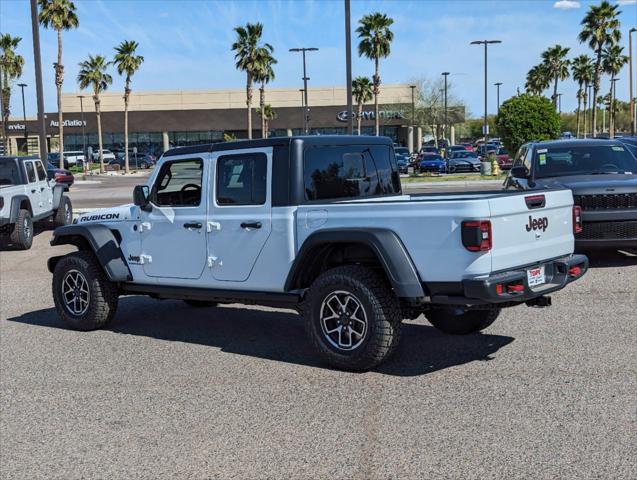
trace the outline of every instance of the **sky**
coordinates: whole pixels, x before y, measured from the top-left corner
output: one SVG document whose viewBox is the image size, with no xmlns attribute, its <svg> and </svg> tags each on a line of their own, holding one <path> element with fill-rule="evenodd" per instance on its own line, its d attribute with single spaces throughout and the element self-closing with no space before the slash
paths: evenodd
<svg viewBox="0 0 637 480">
<path fill-rule="evenodd" d="M 271 88 L 302 87 L 302 66 L 300 54 L 287 51 L 294 47 L 317 47 L 320 51 L 308 53 L 308 73 L 310 86 L 333 86 L 345 83 L 344 5 L 342 0 L 163 0 L 75 0 L 80 28 L 63 33 L 64 92 L 77 92 L 78 64 L 90 54 L 113 56 L 115 46 L 124 40 L 137 40 L 145 61 L 133 80 L 133 90 L 188 90 L 245 88 L 245 75 L 235 69 L 231 45 L 235 37 L 232 27 L 258 21 L 264 24 L 263 39 L 273 45 L 278 62 Z M 483 47 L 469 44 L 474 39 L 500 39 L 503 43 L 489 47 L 489 113 L 497 110 L 494 82 L 502 82 L 501 101 L 515 94 L 517 86 L 523 91 L 526 73 L 530 67 L 540 62 L 540 53 L 556 43 L 571 48 L 570 56 L 592 52 L 577 40 L 581 20 L 589 6 L 598 2 L 583 0 L 425 0 L 363 1 L 351 0 L 352 32 L 363 15 L 378 11 L 392 16 L 394 37 L 389 58 L 381 60 L 382 83 L 409 83 L 422 78 L 437 79 L 443 71 L 449 71 L 454 96 L 466 102 L 470 114 L 480 116 L 484 109 Z M 26 59 L 22 82 L 28 84 L 25 94 L 27 116 L 35 115 L 36 109 L 29 0 L 0 0 L 0 32 L 23 38 L 18 50 Z M 56 111 L 53 63 L 58 55 L 55 31 L 40 28 L 46 111 Z M 637 26 L 637 0 L 611 0 L 621 6 L 622 44 L 628 54 L 628 29 Z M 353 75 L 373 75 L 373 62 L 357 56 L 356 48 L 358 41 L 353 33 Z M 570 79 L 560 86 L 563 111 L 575 110 L 576 84 Z M 619 99 L 628 100 L 628 66 L 619 75 L 617 94 Z M 22 109 L 19 88 L 15 86 L 11 104 L 12 117 L 21 117 Z M 112 68 L 113 80 L 110 90 L 123 90 L 123 80 Z M 603 91 L 609 90 L 607 79 L 602 86 Z"/>
</svg>

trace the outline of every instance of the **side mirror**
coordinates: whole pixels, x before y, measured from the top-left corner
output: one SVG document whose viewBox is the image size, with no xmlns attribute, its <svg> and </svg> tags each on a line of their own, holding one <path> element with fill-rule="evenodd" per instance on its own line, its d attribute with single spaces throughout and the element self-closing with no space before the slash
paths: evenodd
<svg viewBox="0 0 637 480">
<path fill-rule="evenodd" d="M 511 168 L 510 173 L 511 176 L 515 178 L 519 178 L 526 179 L 529 177 L 529 171 L 527 167 L 522 165 L 518 165 L 520 166 L 515 166 Z"/>
<path fill-rule="evenodd" d="M 149 187 L 146 185 L 138 185 L 134 187 L 133 196 L 134 204 L 139 207 L 143 210 L 150 210 L 150 206 L 149 195 L 150 197 Z"/>
</svg>

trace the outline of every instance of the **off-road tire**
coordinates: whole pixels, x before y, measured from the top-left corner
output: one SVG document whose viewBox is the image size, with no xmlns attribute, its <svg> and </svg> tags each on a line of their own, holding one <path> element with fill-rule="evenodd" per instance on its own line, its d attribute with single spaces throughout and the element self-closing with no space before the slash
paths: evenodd
<svg viewBox="0 0 637 480">
<path fill-rule="evenodd" d="M 56 227 L 61 226 L 68 225 L 72 223 L 73 218 L 73 214 L 72 205 L 70 200 L 66 195 L 62 195 L 59 206 L 54 217 L 54 223 Z"/>
<path fill-rule="evenodd" d="M 213 301 L 199 300 L 194 300 L 188 299 L 190 300 L 184 300 L 185 303 L 191 307 L 200 308 L 217 307 L 218 303 Z"/>
<path fill-rule="evenodd" d="M 71 328 L 83 331 L 88 331 L 102 328 L 110 322 L 116 313 L 118 302 L 118 290 L 116 284 L 109 281 L 93 253 L 88 251 L 79 251 L 67 255 L 60 259 L 56 265 L 53 275 L 52 290 L 56 310 L 65 323 Z M 88 305 L 86 311 L 78 315 L 71 312 L 64 301 L 63 282 L 67 273 L 74 270 L 80 272 L 87 281 L 89 294 Z"/>
<path fill-rule="evenodd" d="M 12 244 L 17 248 L 21 250 L 27 250 L 31 248 L 33 240 L 34 228 L 32 218 L 30 212 L 25 209 L 20 209 L 18 212 L 17 218 L 9 237 Z"/>
<path fill-rule="evenodd" d="M 497 308 L 482 310 L 469 310 L 462 308 L 450 308 L 431 309 L 425 312 L 426 318 L 434 327 L 443 332 L 448 334 L 463 335 L 482 331 L 492 324 L 499 316 L 501 309 Z"/>
<path fill-rule="evenodd" d="M 312 284 L 301 307 L 302 314 L 305 318 L 306 330 L 310 341 L 321 360 L 335 368 L 352 371 L 364 371 L 374 368 L 390 357 L 398 345 L 401 331 L 401 313 L 399 301 L 390 288 L 386 279 L 368 268 L 355 265 L 346 265 L 329 270 L 320 275 Z M 326 337 L 322 328 L 320 315 L 322 303 L 331 295 L 339 291 L 346 291 L 356 296 L 363 308 L 367 319 L 367 326 L 361 344 L 353 350 L 344 351 L 332 345 Z"/>
</svg>

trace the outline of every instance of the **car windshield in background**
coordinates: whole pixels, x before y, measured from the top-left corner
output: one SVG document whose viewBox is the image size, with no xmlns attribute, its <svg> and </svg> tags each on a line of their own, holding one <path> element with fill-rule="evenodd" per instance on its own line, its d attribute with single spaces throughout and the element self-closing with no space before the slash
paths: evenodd
<svg viewBox="0 0 637 480">
<path fill-rule="evenodd" d="M 395 148 L 395 153 L 398 155 L 409 155 L 409 149 L 404 147 L 397 147 L 399 148 Z"/>
<path fill-rule="evenodd" d="M 12 161 L 0 161 L 0 187 L 4 186 L 17 185 L 19 181 L 17 166 L 16 162 Z"/>
<path fill-rule="evenodd" d="M 637 162 L 624 146 L 616 145 L 579 145 L 581 146 L 546 148 L 538 147 L 535 154 L 536 169 L 535 174 L 536 178 L 571 175 L 590 174 L 637 173 Z"/>
<path fill-rule="evenodd" d="M 451 157 L 452 159 L 471 158 L 477 158 L 477 154 L 476 152 L 466 151 L 454 151 L 456 152 L 452 152 Z"/>
</svg>

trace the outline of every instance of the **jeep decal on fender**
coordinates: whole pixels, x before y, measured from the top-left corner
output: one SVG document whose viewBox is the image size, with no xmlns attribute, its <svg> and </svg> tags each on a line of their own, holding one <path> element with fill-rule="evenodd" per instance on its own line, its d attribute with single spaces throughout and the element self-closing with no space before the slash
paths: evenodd
<svg viewBox="0 0 637 480">
<path fill-rule="evenodd" d="M 119 219 L 120 215 L 119 213 L 110 213 L 106 214 L 101 214 L 97 215 L 85 216 L 80 218 L 79 222 L 83 222 L 99 220 L 112 220 Z"/>
<path fill-rule="evenodd" d="M 529 223 L 525 227 L 527 232 L 531 232 L 533 230 L 542 230 L 544 233 L 548 227 L 548 218 L 544 217 L 533 219 L 532 216 L 529 216 Z"/>
</svg>

